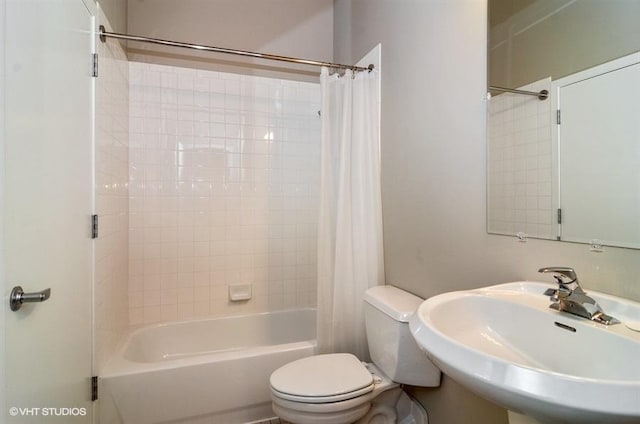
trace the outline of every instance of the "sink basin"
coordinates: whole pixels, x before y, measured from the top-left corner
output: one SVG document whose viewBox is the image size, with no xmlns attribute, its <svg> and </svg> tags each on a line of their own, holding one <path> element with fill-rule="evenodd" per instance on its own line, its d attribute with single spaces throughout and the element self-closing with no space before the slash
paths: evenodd
<svg viewBox="0 0 640 424">
<path fill-rule="evenodd" d="M 524 414 L 544 423 L 640 423 L 640 332 L 631 330 L 624 323 L 640 322 L 640 303 L 586 290 L 600 305 L 606 313 L 620 320 L 621 324 L 607 326 L 549 308 L 550 302 L 544 291 L 557 285 L 533 282 L 514 282 L 474 290 L 445 293 L 426 300 L 410 320 L 410 328 L 418 344 L 444 373 L 477 394 L 510 410 Z"/>
</svg>

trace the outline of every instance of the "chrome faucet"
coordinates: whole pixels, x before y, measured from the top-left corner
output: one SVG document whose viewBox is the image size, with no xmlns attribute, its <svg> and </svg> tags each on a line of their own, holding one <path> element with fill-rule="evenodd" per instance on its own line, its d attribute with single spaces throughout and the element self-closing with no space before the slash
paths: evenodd
<svg viewBox="0 0 640 424">
<path fill-rule="evenodd" d="M 544 292 L 554 303 L 549 307 L 557 310 L 567 312 L 602 324 L 609 325 L 619 323 L 618 320 L 604 313 L 596 301 L 585 293 L 581 287 L 574 269 L 566 267 L 547 267 L 537 270 L 541 273 L 551 273 L 553 277 L 559 285 L 559 289 L 549 289 Z"/>
</svg>

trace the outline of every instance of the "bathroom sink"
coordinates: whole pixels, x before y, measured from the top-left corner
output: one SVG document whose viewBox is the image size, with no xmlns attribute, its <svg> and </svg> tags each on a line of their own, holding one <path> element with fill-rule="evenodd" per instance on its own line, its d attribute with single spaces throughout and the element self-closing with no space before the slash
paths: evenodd
<svg viewBox="0 0 640 424">
<path fill-rule="evenodd" d="M 542 293 L 556 285 L 533 282 L 514 282 L 474 290 L 451 292 L 433 297 L 423 302 L 410 321 L 410 328 L 418 344 L 444 373 L 477 394 L 508 409 L 531 417 L 544 423 L 640 423 L 640 332 L 629 329 L 640 322 L 640 303 L 586 290 L 607 313 L 622 322 L 608 326 L 549 308 L 550 299 Z"/>
</svg>

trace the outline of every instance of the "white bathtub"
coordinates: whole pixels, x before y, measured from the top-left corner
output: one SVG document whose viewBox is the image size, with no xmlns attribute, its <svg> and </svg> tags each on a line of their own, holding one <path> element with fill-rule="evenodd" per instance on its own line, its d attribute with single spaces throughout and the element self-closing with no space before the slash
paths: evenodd
<svg viewBox="0 0 640 424">
<path fill-rule="evenodd" d="M 199 424 L 204 423 L 236 424 L 257 421 L 272 417 L 269 387 L 269 376 L 277 368 L 290 361 L 315 354 L 315 308 L 294 310 L 155 325 L 137 329 L 130 334 L 122 347 L 110 361 L 100 377 L 101 415 L 108 424 L 120 421 L 126 424 L 179 423 Z"/>
</svg>

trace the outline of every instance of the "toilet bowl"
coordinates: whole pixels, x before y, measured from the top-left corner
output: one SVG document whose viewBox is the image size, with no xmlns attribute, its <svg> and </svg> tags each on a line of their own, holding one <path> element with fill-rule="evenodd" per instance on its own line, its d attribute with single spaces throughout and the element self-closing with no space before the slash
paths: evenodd
<svg viewBox="0 0 640 424">
<path fill-rule="evenodd" d="M 325 354 L 300 359 L 287 364 L 273 372 L 270 379 L 273 412 L 283 420 L 296 424 L 427 424 L 427 415 L 423 408 L 402 391 L 400 384 L 428 387 L 439 386 L 440 372 L 419 349 L 408 328 L 408 319 L 417 309 L 422 299 L 391 286 L 379 286 L 369 289 L 365 294 L 365 319 L 368 344 L 373 363 L 364 363 L 350 353 Z"/>
<path fill-rule="evenodd" d="M 388 378 L 372 364 L 364 364 L 351 354 L 339 353 L 321 355 L 304 358 L 290 363 L 276 370 L 271 377 L 271 392 L 273 412 L 282 419 L 295 423 L 316 424 L 348 424 L 356 422 L 367 414 L 371 408 L 371 403 L 380 393 L 400 386 Z"/>
</svg>

